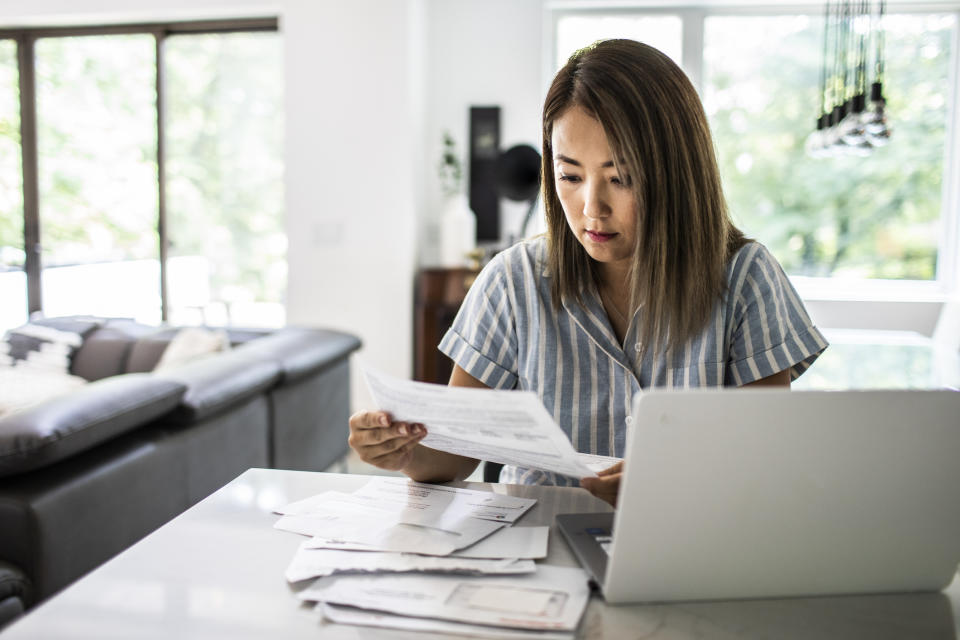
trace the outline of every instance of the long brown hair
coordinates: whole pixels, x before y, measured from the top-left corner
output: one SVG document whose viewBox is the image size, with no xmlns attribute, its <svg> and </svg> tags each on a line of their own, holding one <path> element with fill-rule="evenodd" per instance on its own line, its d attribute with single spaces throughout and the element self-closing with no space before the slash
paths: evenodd
<svg viewBox="0 0 960 640">
<path fill-rule="evenodd" d="M 631 179 L 637 210 L 637 241 L 629 277 L 631 310 L 643 305 L 639 333 L 644 346 L 677 348 L 705 327 L 716 302 L 726 290 L 726 267 L 730 258 L 747 240 L 729 218 L 708 123 L 696 91 L 681 69 L 659 50 L 632 40 L 604 40 L 575 52 L 554 78 L 544 103 L 543 122 L 542 186 L 547 219 L 548 257 L 555 306 L 559 307 L 564 298 L 583 304 L 583 294 L 591 280 L 597 282 L 598 268 L 568 226 L 557 194 L 553 167 L 552 130 L 554 121 L 572 106 L 580 106 L 598 120 L 610 142 L 617 170 Z"/>
</svg>

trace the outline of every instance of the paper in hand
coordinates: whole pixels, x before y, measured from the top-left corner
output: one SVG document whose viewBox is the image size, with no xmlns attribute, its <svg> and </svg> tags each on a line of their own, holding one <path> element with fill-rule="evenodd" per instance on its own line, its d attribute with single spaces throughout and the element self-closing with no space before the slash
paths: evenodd
<svg viewBox="0 0 960 640">
<path fill-rule="evenodd" d="M 596 477 L 596 473 L 581 462 L 570 441 L 533 392 L 467 388 L 416 382 L 394 378 L 363 366 L 363 373 L 378 409 L 389 412 L 395 420 L 421 423 L 427 428 L 427 436 L 420 442 L 424 446 L 472 458 L 522 467 L 540 469 L 578 478 Z"/>
</svg>

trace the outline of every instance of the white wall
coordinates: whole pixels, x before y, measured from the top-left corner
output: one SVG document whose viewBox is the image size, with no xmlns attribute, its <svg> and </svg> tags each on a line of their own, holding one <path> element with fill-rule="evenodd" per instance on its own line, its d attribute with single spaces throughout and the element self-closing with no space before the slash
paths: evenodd
<svg viewBox="0 0 960 640">
<path fill-rule="evenodd" d="M 376 367 L 396 375 L 410 376 L 412 355 L 412 295 L 419 211 L 414 179 L 421 155 L 417 107 L 420 61 L 415 43 L 421 3 L 390 0 L 353 0 L 349 2 L 290 2 L 285 8 L 281 25 L 286 44 L 287 158 L 287 225 L 289 240 L 288 322 L 339 328 L 358 334 L 364 342 L 362 357 Z M 365 388 L 354 376 L 354 404 L 364 404 Z"/>
<path fill-rule="evenodd" d="M 427 14 L 426 107 L 425 148 L 425 224 L 421 230 L 424 250 L 420 257 L 421 264 L 433 263 L 436 227 L 441 206 L 441 193 L 436 168 L 440 158 L 442 133 L 450 131 L 464 160 L 468 152 L 469 106 L 500 106 L 500 148 L 505 150 L 516 144 L 530 144 L 539 149 L 542 98 L 540 64 L 542 38 L 543 0 L 429 0 Z M 508 232 L 518 233 L 526 208 L 524 204 L 502 200 L 501 205 L 502 236 L 505 240 Z"/>
</svg>

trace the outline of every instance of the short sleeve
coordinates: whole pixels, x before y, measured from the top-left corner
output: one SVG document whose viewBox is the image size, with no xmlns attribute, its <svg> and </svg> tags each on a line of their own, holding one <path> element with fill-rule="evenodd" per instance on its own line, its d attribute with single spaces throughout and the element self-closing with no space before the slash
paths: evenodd
<svg viewBox="0 0 960 640">
<path fill-rule="evenodd" d="M 499 254 L 483 269 L 471 287 L 451 327 L 442 338 L 438 348 L 465 371 L 489 387 L 496 389 L 513 389 L 517 383 L 517 360 L 518 344 L 509 284 L 509 274 Z"/>
<path fill-rule="evenodd" d="M 731 282 L 734 299 L 733 328 L 730 345 L 727 378 L 726 384 L 743 385 L 789 369 L 791 381 L 799 377 L 828 346 L 828 342 L 813 324 L 799 296 L 779 264 L 766 248 L 757 243 L 750 243 L 735 257 Z"/>
</svg>

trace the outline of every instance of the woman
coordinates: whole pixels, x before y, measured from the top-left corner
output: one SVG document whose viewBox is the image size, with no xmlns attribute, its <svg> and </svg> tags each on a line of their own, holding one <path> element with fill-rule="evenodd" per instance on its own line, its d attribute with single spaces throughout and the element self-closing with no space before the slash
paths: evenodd
<svg viewBox="0 0 960 640">
<path fill-rule="evenodd" d="M 728 217 L 707 120 L 695 90 L 678 66 L 659 51 L 631 40 L 608 40 L 576 52 L 554 78 L 543 109 L 543 191 L 548 230 L 546 236 L 521 243 L 498 254 L 480 274 L 439 348 L 455 361 L 450 385 L 534 390 L 579 451 L 622 458 L 633 394 L 650 387 L 789 386 L 827 346 L 776 260 L 763 246 L 746 238 Z M 420 424 L 392 423 L 384 412 L 360 412 L 351 417 L 350 444 L 365 461 L 386 469 L 401 470 L 415 480 L 439 482 L 468 477 L 479 462 L 417 445 L 426 432 Z M 507 467 L 501 472 L 501 482 L 573 485 L 576 480 L 541 471 Z M 621 463 L 593 478 L 581 479 L 582 486 L 615 505 L 619 486 Z"/>
</svg>

